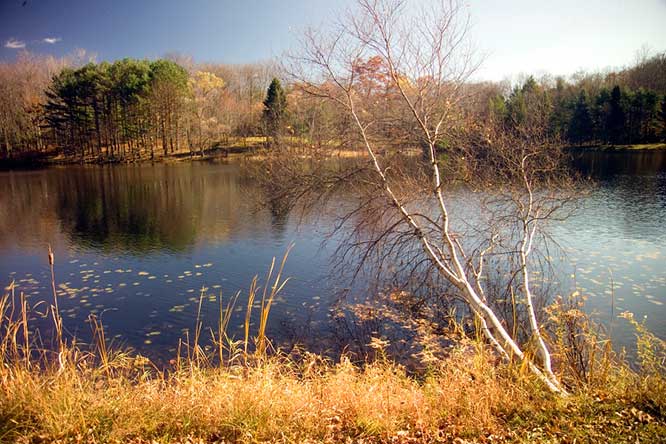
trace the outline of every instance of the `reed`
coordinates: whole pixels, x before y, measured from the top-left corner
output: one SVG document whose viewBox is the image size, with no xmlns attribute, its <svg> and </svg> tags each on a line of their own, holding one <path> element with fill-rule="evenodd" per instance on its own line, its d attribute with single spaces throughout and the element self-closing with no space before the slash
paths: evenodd
<svg viewBox="0 0 666 444">
<path fill-rule="evenodd" d="M 267 288 L 272 276 L 275 263 L 275 258 L 273 258 L 266 280 L 266 284 L 263 289 L 260 310 L 260 320 L 257 339 L 256 338 L 257 349 L 256 351 L 259 356 L 265 355 L 267 346 L 266 329 L 269 315 L 271 307 L 275 298 L 288 282 L 289 278 L 282 280 L 282 275 L 286 261 L 293 245 L 289 245 L 284 255 L 273 284 L 267 296 Z"/>
<path fill-rule="evenodd" d="M 221 366 L 225 363 L 225 351 L 227 352 L 226 361 L 231 362 L 235 362 L 238 357 L 238 342 L 228 335 L 228 330 L 235 305 L 240 295 L 240 290 L 228 301 L 226 306 L 223 305 L 223 300 L 221 291 L 218 300 L 218 312 L 217 335 L 211 327 L 210 329 L 211 339 L 217 351 L 217 358 Z M 249 335 L 249 329 L 247 334 Z"/>
<path fill-rule="evenodd" d="M 251 318 L 252 310 L 257 290 L 257 284 L 258 276 L 255 275 L 251 282 L 249 290 L 244 323 L 244 355 L 246 359 L 248 355 L 248 347 L 250 335 Z"/>
</svg>

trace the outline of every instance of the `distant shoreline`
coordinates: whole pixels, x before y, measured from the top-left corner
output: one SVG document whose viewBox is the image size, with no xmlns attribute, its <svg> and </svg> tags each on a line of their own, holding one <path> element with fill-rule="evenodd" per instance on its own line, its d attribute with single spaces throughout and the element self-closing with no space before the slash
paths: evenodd
<svg viewBox="0 0 666 444">
<path fill-rule="evenodd" d="M 152 158 L 145 156 L 137 158 L 111 158 L 89 157 L 82 159 L 77 156 L 65 156 L 61 154 L 54 156 L 47 153 L 39 153 L 33 156 L 26 156 L 9 159 L 0 159 L 0 170 L 41 168 L 52 166 L 83 165 L 104 165 L 127 164 L 166 163 L 176 163 L 188 161 L 205 161 L 219 159 L 234 159 L 254 155 L 265 148 L 258 145 L 235 145 L 223 147 L 214 147 L 203 151 L 203 156 L 200 151 L 183 151 L 163 156 Z"/>
<path fill-rule="evenodd" d="M 594 145 L 572 146 L 566 148 L 573 151 L 593 151 L 616 152 L 624 152 L 645 151 L 666 150 L 666 143 L 655 143 L 651 144 L 637 144 L 615 145 Z"/>
<path fill-rule="evenodd" d="M 0 160 L 0 171 L 4 171 L 16 169 L 26 169 L 41 168 L 53 166 L 88 165 L 144 164 L 153 163 L 173 163 L 230 160 L 237 160 L 243 158 L 250 158 L 261 157 L 267 150 L 263 144 L 252 144 L 242 145 L 236 144 L 228 146 L 218 146 L 207 149 L 202 152 L 196 151 L 182 151 L 152 159 L 145 156 L 134 159 L 116 159 L 88 157 L 82 160 L 77 157 L 66 157 L 61 154 L 53 156 L 48 153 L 39 153 L 33 156 L 26 156 L 19 158 Z M 656 143 L 652 144 L 598 145 L 567 146 L 566 149 L 573 152 L 595 152 L 618 153 L 656 151 L 666 150 L 666 143 Z M 330 156 L 343 158 L 365 156 L 364 151 L 357 151 L 340 149 L 331 151 Z"/>
<path fill-rule="evenodd" d="M 78 156 L 65 156 L 61 153 L 54 155 L 48 152 L 44 153 L 33 153 L 10 159 L 0 159 L 0 170 L 25 169 L 42 168 L 52 166 L 83 165 L 147 164 L 154 163 L 172 163 L 229 160 L 256 158 L 262 158 L 272 148 L 266 147 L 265 140 L 258 142 L 253 137 L 246 143 L 236 143 L 228 146 L 216 145 L 202 151 L 195 151 L 183 150 L 165 155 L 158 155 L 151 159 L 147 152 L 136 158 L 129 157 L 123 158 L 110 158 L 103 156 L 87 156 L 82 159 Z M 330 157 L 341 158 L 363 157 L 368 155 L 364 150 L 357 150 L 328 147 L 325 154 Z M 287 144 L 289 149 L 302 150 L 302 158 L 323 154 L 321 150 L 310 144 L 303 145 L 298 144 Z"/>
</svg>

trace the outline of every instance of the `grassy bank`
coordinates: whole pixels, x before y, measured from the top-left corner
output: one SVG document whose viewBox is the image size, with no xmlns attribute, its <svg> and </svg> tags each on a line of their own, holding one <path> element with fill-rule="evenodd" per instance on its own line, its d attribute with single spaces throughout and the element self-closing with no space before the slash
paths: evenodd
<svg viewBox="0 0 666 444">
<path fill-rule="evenodd" d="M 631 370 L 590 327 L 578 306 L 554 305 L 549 311 L 554 326 L 551 341 L 561 377 L 573 394 L 567 397 L 554 396 L 524 368 L 499 361 L 481 341 L 461 336 L 445 357 L 423 356 L 424 370 L 414 375 L 386 355 L 386 343 L 379 339 L 371 343 L 373 358 L 353 362 L 345 355 L 334 361 L 302 351 L 280 352 L 272 350 L 266 336 L 266 322 L 273 301 L 285 282 L 272 266 L 263 289 L 255 277 L 246 300 L 245 336 L 237 341 L 227 336 L 226 328 L 239 296 L 220 306 L 218 327 L 206 333 L 199 319 L 193 320 L 193 330 L 178 343 L 178 352 L 167 368 L 157 368 L 147 358 L 128 352 L 108 350 L 104 329 L 95 317 L 90 318 L 95 340 L 87 346 L 65 337 L 56 299 L 48 312 L 53 324 L 52 348 L 39 345 L 48 339 L 35 335 L 29 324 L 30 308 L 25 298 L 11 287 L 0 301 L 0 443 L 188 443 L 269 442 L 292 443 L 417 443 L 578 442 L 657 443 L 666 435 L 665 345 L 626 314 L 637 329 L 640 370 Z M 204 343 L 212 346 L 208 353 Z"/>
<path fill-rule="evenodd" d="M 473 354 L 456 352 L 444 363 L 440 363 L 424 378 L 408 377 L 399 366 L 384 361 L 358 367 L 345 360 L 335 366 L 312 356 L 299 361 L 275 357 L 250 364 L 219 368 L 188 364 L 160 374 L 138 358 L 116 353 L 105 366 L 95 365 L 91 356 L 80 355 L 62 368 L 40 369 L 14 365 L 3 368 L 0 401 L 0 441 L 5 442 L 137 442 L 351 442 L 447 442 L 657 442 L 665 436 L 663 387 L 630 375 L 616 375 L 608 379 L 606 387 L 582 391 L 566 399 L 555 398 L 517 370 L 497 366 L 480 350 Z M 658 398 L 653 390 L 662 390 Z"/>
</svg>

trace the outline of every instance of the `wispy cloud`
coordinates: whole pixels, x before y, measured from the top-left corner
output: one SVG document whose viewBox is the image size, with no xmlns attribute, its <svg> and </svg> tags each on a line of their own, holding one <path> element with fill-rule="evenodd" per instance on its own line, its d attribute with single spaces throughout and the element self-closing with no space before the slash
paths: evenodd
<svg viewBox="0 0 666 444">
<path fill-rule="evenodd" d="M 21 49 L 26 47 L 26 43 L 22 41 L 18 40 L 14 38 L 10 38 L 5 42 L 4 46 L 5 48 L 14 49 Z"/>
<path fill-rule="evenodd" d="M 61 41 L 62 39 L 59 37 L 47 37 L 43 39 L 42 42 L 49 44 L 54 44 Z"/>
</svg>

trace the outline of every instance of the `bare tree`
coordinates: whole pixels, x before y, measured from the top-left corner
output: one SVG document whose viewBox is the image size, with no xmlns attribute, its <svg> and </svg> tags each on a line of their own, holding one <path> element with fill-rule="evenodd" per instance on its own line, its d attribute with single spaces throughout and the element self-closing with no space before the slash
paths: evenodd
<svg viewBox="0 0 666 444">
<path fill-rule="evenodd" d="M 0 155 L 11 156 L 12 152 L 36 152 L 45 150 L 44 117 L 41 111 L 45 98 L 44 93 L 51 78 L 64 67 L 75 63 L 81 54 L 57 59 L 50 56 L 39 56 L 26 52 L 21 52 L 14 62 L 0 62 Z"/>
<path fill-rule="evenodd" d="M 561 157 L 536 126 L 508 130 L 468 120 L 460 105 L 465 98 L 466 81 L 477 66 L 467 39 L 469 20 L 461 3 L 455 0 L 438 0 L 420 8 L 405 0 L 358 0 L 357 7 L 328 34 L 312 31 L 305 35 L 303 49 L 288 69 L 305 92 L 337 104 L 347 115 L 368 158 L 367 169 L 357 165 L 350 170 L 334 169 L 327 177 L 311 169 L 300 177 L 299 185 L 308 184 L 330 189 L 333 184 L 364 190 L 358 206 L 340 220 L 355 226 L 354 241 L 348 243 L 344 253 L 357 252 L 361 264 L 374 256 L 380 269 L 393 257 L 391 268 L 404 270 L 412 277 L 423 272 L 423 280 L 433 278 L 448 285 L 436 287 L 463 300 L 473 312 L 486 339 L 506 360 L 519 359 L 555 393 L 566 393 L 552 369 L 551 356 L 541 330 L 529 269 L 540 227 L 562 207 L 564 200 L 548 185 L 560 176 Z M 523 342 L 508 330 L 507 324 L 493 307 L 486 268 L 490 256 L 493 262 L 509 256 L 502 264 L 510 277 L 510 290 L 518 293 L 529 323 L 529 335 Z M 471 177 L 476 185 L 482 183 L 493 188 L 491 203 L 483 206 L 485 213 L 455 216 L 457 212 L 447 191 L 458 179 Z M 368 91 L 367 68 L 369 61 L 378 62 L 382 76 L 372 78 L 374 90 Z M 476 217 L 487 220 L 485 231 L 464 223 Z M 281 190 L 295 197 L 302 195 L 293 184 Z M 291 164 L 276 173 L 290 175 L 295 167 Z M 355 176 L 359 186 L 350 185 L 350 177 Z M 410 151 L 421 156 L 406 156 Z"/>
</svg>

